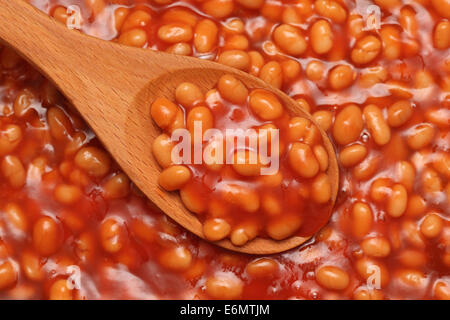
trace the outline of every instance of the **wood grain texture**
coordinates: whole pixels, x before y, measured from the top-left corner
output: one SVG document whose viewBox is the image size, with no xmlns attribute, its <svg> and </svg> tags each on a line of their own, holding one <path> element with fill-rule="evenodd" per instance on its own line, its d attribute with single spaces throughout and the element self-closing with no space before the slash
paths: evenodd
<svg viewBox="0 0 450 320">
<path fill-rule="evenodd" d="M 213 62 L 187 57 L 129 47 L 91 37 L 74 30 L 70 30 L 22 0 L 0 0 L 0 39 L 14 49 L 53 82 L 81 114 L 123 170 L 154 204 L 178 223 L 198 236 L 203 238 L 201 223 L 194 214 L 190 213 L 181 202 L 177 193 L 167 192 L 160 188 L 157 182 L 161 170 L 152 155 L 151 150 L 152 141 L 160 134 L 160 130 L 151 119 L 149 110 L 151 102 L 158 97 L 173 99 L 176 86 L 185 81 L 194 82 L 205 92 L 213 87 L 222 75 L 231 74 L 241 80 L 250 88 L 265 88 L 277 94 L 288 109 L 294 114 L 313 120 L 310 114 L 301 109 L 297 103 L 282 92 L 271 87 L 261 80 L 241 71 Z M 299 245 L 310 239 L 296 236 L 282 241 L 258 238 L 241 247 L 235 247 L 228 239 L 216 242 L 219 246 L 236 251 L 254 254 L 269 254 L 284 251 Z M 330 157 L 328 173 L 332 182 L 332 200 L 334 205 L 338 191 L 339 174 L 335 151 L 326 133 L 320 130 Z"/>
</svg>

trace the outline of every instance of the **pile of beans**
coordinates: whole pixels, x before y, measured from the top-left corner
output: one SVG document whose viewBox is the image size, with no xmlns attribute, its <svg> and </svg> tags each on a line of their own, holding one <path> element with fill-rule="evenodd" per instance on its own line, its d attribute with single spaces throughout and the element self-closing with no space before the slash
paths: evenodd
<svg viewBox="0 0 450 320">
<path fill-rule="evenodd" d="M 241 246 L 258 236 L 267 236 L 273 239 L 282 240 L 294 235 L 311 236 L 327 222 L 331 210 L 332 200 L 331 180 L 327 173 L 329 165 L 329 156 L 322 142 L 322 137 L 318 127 L 306 118 L 296 116 L 292 117 L 275 94 L 260 88 L 249 90 L 242 82 L 231 75 L 224 75 L 218 81 L 217 86 L 204 94 L 195 83 L 181 83 L 175 90 L 176 103 L 164 98 L 157 98 L 151 106 L 151 115 L 156 124 L 166 132 L 156 138 L 153 144 L 153 154 L 163 170 L 159 178 L 160 187 L 168 191 L 180 190 L 181 200 L 189 210 L 200 216 L 203 221 L 203 233 L 208 240 L 217 241 L 229 237 L 234 245 Z M 189 148 L 193 155 L 198 144 L 202 155 L 210 148 L 222 154 L 222 158 L 202 159 L 203 164 L 195 165 L 191 156 L 186 163 L 174 164 L 171 156 L 176 141 L 168 137 L 178 129 L 187 129 L 190 137 Z M 197 134 L 203 137 L 207 130 L 215 128 L 221 131 L 220 137 L 214 136 L 206 141 L 195 141 L 194 124 L 195 120 L 201 128 Z M 255 139 L 254 143 L 246 141 L 229 150 L 225 143 L 236 140 Z M 227 136 L 226 129 L 237 127 L 243 131 L 233 136 Z M 275 161 L 279 164 L 265 175 L 263 168 L 269 169 Z"/>
<path fill-rule="evenodd" d="M 244 70 L 283 90 L 307 110 L 335 144 L 340 164 L 340 192 L 330 220 L 307 245 L 282 254 L 263 257 L 236 254 L 216 247 L 189 234 L 155 209 L 120 170 L 76 112 L 46 80 L 9 48 L 1 47 L 0 56 L 0 298 L 10 299 L 183 298 L 249 299 L 262 298 L 295 299 L 450 299 L 450 18 L 449 0 L 378 0 L 363 2 L 347 0 L 85 0 L 32 0 L 34 5 L 63 22 L 69 18 L 64 6 L 76 5 L 80 8 L 82 32 L 123 44 L 209 59 Z"/>
</svg>

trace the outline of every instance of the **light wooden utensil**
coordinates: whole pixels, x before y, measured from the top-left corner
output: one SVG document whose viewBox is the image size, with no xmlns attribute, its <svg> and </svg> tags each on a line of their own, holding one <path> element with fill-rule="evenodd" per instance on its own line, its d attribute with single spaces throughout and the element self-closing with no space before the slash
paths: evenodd
<svg viewBox="0 0 450 320">
<path fill-rule="evenodd" d="M 271 87 L 261 80 L 246 73 L 217 63 L 194 58 L 129 47 L 91 37 L 74 30 L 70 30 L 22 0 L 0 0 L 0 39 L 15 50 L 54 83 L 84 118 L 123 170 L 144 193 L 155 204 L 166 214 L 196 235 L 203 238 L 202 225 L 195 215 L 189 212 L 181 202 L 177 193 L 164 192 L 157 183 L 161 169 L 151 154 L 151 144 L 160 132 L 150 117 L 150 105 L 158 96 L 173 99 L 176 86 L 182 82 L 189 81 L 194 82 L 205 92 L 213 87 L 222 75 L 231 74 L 242 81 L 250 88 L 265 88 L 275 93 L 292 113 L 312 120 L 311 115 L 301 109 L 297 103 L 282 92 Z M 268 254 L 281 252 L 300 245 L 310 238 L 294 236 L 281 242 L 258 237 L 242 247 L 235 246 L 228 240 L 214 242 L 219 246 L 236 251 L 254 254 Z M 325 132 L 321 132 L 329 157 L 329 173 L 332 183 L 332 197 L 333 205 L 337 195 L 339 176 L 335 151 Z"/>
</svg>

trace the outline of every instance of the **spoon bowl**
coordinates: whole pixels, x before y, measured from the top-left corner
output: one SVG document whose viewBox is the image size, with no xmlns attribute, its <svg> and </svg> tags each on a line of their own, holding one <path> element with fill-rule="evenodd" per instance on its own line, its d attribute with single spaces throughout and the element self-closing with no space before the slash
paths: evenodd
<svg viewBox="0 0 450 320">
<path fill-rule="evenodd" d="M 157 181 L 161 170 L 151 152 L 152 141 L 160 134 L 160 130 L 152 120 L 149 112 L 151 102 L 160 97 L 174 100 L 175 89 L 180 83 L 188 81 L 194 82 L 205 92 L 213 87 L 222 75 L 231 74 L 244 83 L 249 89 L 260 88 L 269 90 L 276 94 L 291 114 L 306 118 L 315 123 L 311 115 L 302 109 L 295 101 L 279 90 L 273 88 L 263 81 L 244 72 L 218 63 L 187 57 L 129 47 L 97 39 L 66 28 L 63 24 L 53 20 L 24 1 L 0 0 L 0 40 L 13 48 L 52 81 L 84 118 L 122 169 L 150 200 L 166 214 L 185 228 L 203 239 L 202 224 L 194 213 L 189 212 L 181 202 L 177 193 L 163 191 Z M 213 242 L 222 247 L 235 251 L 252 254 L 269 254 L 281 252 L 299 246 L 311 237 L 294 236 L 285 240 L 279 241 L 263 238 L 257 238 L 242 246 L 235 246 L 228 240 Z M 318 126 L 326 149 L 329 155 L 329 165 L 328 172 L 331 182 L 331 198 L 334 205 L 338 191 L 339 175 L 335 151 L 326 133 Z"/>
</svg>

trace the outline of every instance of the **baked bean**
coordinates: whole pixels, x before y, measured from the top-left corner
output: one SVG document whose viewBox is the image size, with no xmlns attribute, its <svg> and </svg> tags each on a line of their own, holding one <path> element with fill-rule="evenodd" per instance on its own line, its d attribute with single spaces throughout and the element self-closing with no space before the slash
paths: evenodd
<svg viewBox="0 0 450 320">
<path fill-rule="evenodd" d="M 126 32 L 133 29 L 138 30 L 140 30 L 137 28 L 143 28 L 147 27 L 150 23 L 152 19 L 151 15 L 146 11 L 142 10 L 134 10 L 134 11 L 127 15 L 120 29 L 122 33 Z M 116 10 L 120 9 L 124 9 L 121 7 Z M 120 15 L 122 15 L 126 12 L 124 12 Z"/>
<path fill-rule="evenodd" d="M 317 145 L 313 147 L 313 151 L 315 156 L 319 163 L 319 166 L 321 171 L 325 171 L 328 169 L 329 161 L 328 154 L 325 148 L 321 145 Z"/>
<path fill-rule="evenodd" d="M 204 96 L 202 92 L 198 86 L 192 83 L 188 82 L 184 82 L 177 86 L 175 94 L 176 101 L 186 108 L 192 108 L 200 103 L 204 101 Z"/>
<path fill-rule="evenodd" d="M 69 16 L 67 12 L 67 8 L 63 6 L 57 6 L 53 11 L 52 16 L 58 21 L 64 24 L 68 23 L 67 22 L 67 19 Z"/>
<path fill-rule="evenodd" d="M 401 161 L 397 164 L 396 169 L 396 176 L 398 181 L 405 187 L 407 191 L 412 191 L 414 185 L 415 177 L 415 170 L 412 164 L 407 161 Z"/>
<path fill-rule="evenodd" d="M 256 226 L 251 224 L 247 224 L 240 227 L 235 228 L 231 233 L 230 238 L 231 242 L 236 246 L 240 246 L 244 245 L 248 242 L 256 237 L 258 231 Z"/>
<path fill-rule="evenodd" d="M 100 237 L 102 246 L 104 250 L 110 253 L 116 253 L 120 251 L 125 245 L 126 241 L 126 232 L 124 226 L 120 222 L 113 218 L 107 218 L 101 223 L 100 230 Z"/>
<path fill-rule="evenodd" d="M 291 167 L 299 176 L 306 178 L 311 178 L 315 176 L 319 171 L 319 163 L 316 158 L 310 146 L 306 144 L 299 142 L 294 142 L 288 152 L 288 160 Z"/>
<path fill-rule="evenodd" d="M 26 88 L 25 88 L 18 93 L 15 100 L 14 101 L 13 107 L 14 113 L 17 117 L 22 118 L 26 117 L 32 114 L 36 110 L 34 109 L 33 108 L 33 103 L 35 103 L 37 99 L 36 98 L 35 94 L 30 90 Z"/>
<path fill-rule="evenodd" d="M 362 16 L 359 14 L 351 13 L 353 14 L 350 14 L 348 19 L 347 22 L 347 27 L 349 34 L 353 37 L 357 39 L 360 38 L 363 33 L 364 26 L 364 22 Z"/>
<path fill-rule="evenodd" d="M 261 171 L 264 166 L 261 161 L 261 156 L 257 152 L 246 150 L 239 150 L 234 153 L 234 160 L 232 165 L 234 170 L 241 175 L 246 176 L 257 176 L 261 175 Z"/>
<path fill-rule="evenodd" d="M 383 300 L 384 298 L 383 293 L 380 291 L 382 290 L 372 289 L 358 289 L 354 292 L 353 297 L 356 300 Z"/>
<path fill-rule="evenodd" d="M 217 41 L 218 33 L 218 28 L 216 24 L 212 21 L 208 19 L 204 19 L 199 22 L 195 28 L 194 35 L 194 45 L 198 53 L 204 53 L 212 51 L 216 45 Z"/>
<path fill-rule="evenodd" d="M 220 219 L 217 218 L 213 219 L 209 219 L 204 221 L 203 226 L 203 232 L 205 236 L 205 238 L 209 240 L 210 241 L 216 241 L 221 240 L 228 236 L 230 234 L 231 228 L 231 227 L 228 222 L 223 219 Z"/>
<path fill-rule="evenodd" d="M 246 36 L 239 34 L 237 35 L 232 35 L 227 38 L 226 41 L 224 45 L 224 49 L 233 50 L 231 49 L 240 50 L 247 50 L 249 46 L 249 41 Z"/>
<path fill-rule="evenodd" d="M 351 86 L 355 79 L 356 79 L 356 75 L 354 71 L 351 66 L 347 65 L 339 65 L 333 68 L 329 73 L 328 80 L 330 87 L 334 90 L 342 90 Z"/>
<path fill-rule="evenodd" d="M 369 206 L 362 202 L 356 202 L 353 206 L 351 211 L 352 219 L 352 232 L 355 237 L 360 238 L 368 234 L 372 228 L 373 222 L 373 215 L 371 210 Z"/>
<path fill-rule="evenodd" d="M 167 168 L 162 171 L 159 177 L 158 182 L 162 188 L 168 191 L 172 191 L 180 189 L 184 185 L 190 180 L 192 176 L 191 171 L 187 167 L 180 165 L 176 165 Z"/>
<path fill-rule="evenodd" d="M 6 261 L 0 264 L 0 290 L 2 290 L 8 288 L 12 286 L 16 283 L 18 276 L 17 272 L 14 267 L 12 263 L 8 261 Z"/>
<path fill-rule="evenodd" d="M 408 130 L 407 137 L 407 143 L 410 148 L 414 150 L 422 149 L 427 146 L 432 142 L 435 135 L 435 129 L 432 124 L 426 123 L 422 123 L 415 126 Z"/>
<path fill-rule="evenodd" d="M 320 110 L 313 113 L 312 116 L 315 122 L 319 125 L 322 130 L 327 131 L 331 127 L 333 120 L 333 114 L 329 111 L 324 110 Z"/>
<path fill-rule="evenodd" d="M 22 129 L 17 125 L 12 124 L 8 124 L 3 127 L 3 129 L 0 125 L 0 156 L 6 155 L 14 150 L 20 143 L 22 139 L 23 134 L 22 133 Z"/>
<path fill-rule="evenodd" d="M 231 67 L 245 71 L 247 71 L 250 65 L 250 57 L 248 53 L 244 51 L 240 50 L 226 50 L 228 51 L 224 51 L 219 55 L 218 60 L 218 62 Z"/>
<path fill-rule="evenodd" d="M 147 35 L 145 31 L 141 29 L 135 28 L 136 29 L 131 29 L 122 33 L 121 34 L 118 40 L 119 43 L 125 45 L 142 48 L 147 42 Z"/>
<path fill-rule="evenodd" d="M 327 203 L 331 198 L 331 183 L 329 178 L 327 174 L 323 173 L 320 173 L 314 180 L 311 187 L 311 195 L 313 200 L 317 203 Z"/>
<path fill-rule="evenodd" d="M 159 258 L 160 264 L 166 268 L 175 271 L 179 272 L 187 270 L 190 266 L 193 260 L 191 252 L 187 248 L 183 247 L 174 247 L 176 248 L 167 249 L 162 252 Z"/>
<path fill-rule="evenodd" d="M 215 18 L 223 18 L 229 16 L 233 12 L 234 8 L 234 4 L 233 0 L 208 0 L 204 2 L 203 3 L 202 8 L 205 13 Z"/>
<path fill-rule="evenodd" d="M 395 217 L 399 217 L 404 214 L 407 204 L 407 192 L 405 187 L 401 184 L 397 184 L 392 187 L 392 193 L 388 200 L 387 207 L 387 212 L 390 216 Z"/>
<path fill-rule="evenodd" d="M 379 66 L 375 66 L 377 67 L 366 68 L 362 71 L 360 76 L 359 79 L 359 83 L 361 86 L 365 88 L 369 88 L 379 83 L 382 83 L 386 81 L 388 77 L 388 73 L 385 67 Z"/>
<path fill-rule="evenodd" d="M 410 6 L 405 6 L 400 10 L 400 14 L 399 21 L 404 30 L 408 32 L 409 36 L 414 37 L 416 37 L 418 28 L 416 18 L 416 13 L 412 7 Z"/>
<path fill-rule="evenodd" d="M 21 261 L 21 267 L 24 273 L 27 278 L 33 281 L 41 281 L 43 280 L 45 275 L 42 266 L 40 259 L 38 255 L 32 251 L 26 251 L 22 254 Z"/>
<path fill-rule="evenodd" d="M 285 7 L 282 13 L 281 20 L 282 23 L 293 25 L 297 24 L 301 24 L 303 20 L 299 12 L 293 7 Z"/>
<path fill-rule="evenodd" d="M 199 19 L 199 18 L 196 14 L 189 10 L 183 7 L 171 7 L 163 13 L 162 18 L 163 22 L 179 22 L 190 26 L 193 28 L 195 27 Z"/>
<path fill-rule="evenodd" d="M 235 1 L 244 7 L 251 9 L 257 9 L 261 7 L 264 4 L 265 0 L 237 0 Z"/>
<path fill-rule="evenodd" d="M 157 34 L 160 39 L 168 43 L 190 42 L 193 37 L 193 33 L 192 28 L 188 25 L 180 23 L 175 22 L 161 26 L 158 30 Z"/>
<path fill-rule="evenodd" d="M 301 70 L 301 66 L 297 61 L 290 59 L 289 60 L 283 61 L 281 64 L 282 73 L 283 77 L 283 82 L 288 83 L 296 80 L 300 74 Z"/>
<path fill-rule="evenodd" d="M 126 19 L 130 13 L 130 9 L 126 7 L 119 7 L 114 10 L 114 23 L 115 29 L 118 33 L 120 31 Z"/>
<path fill-rule="evenodd" d="M 304 99 L 302 98 L 297 98 L 299 99 L 295 99 L 295 100 L 300 107 L 304 110 L 309 113 L 311 112 L 311 107 L 309 103 Z"/>
<path fill-rule="evenodd" d="M 52 300 L 73 300 L 73 290 L 71 289 L 67 286 L 68 280 L 66 279 L 60 279 L 56 281 L 55 281 L 50 288 L 49 295 L 49 299 Z"/>
<path fill-rule="evenodd" d="M 85 133 L 81 132 L 75 132 L 67 144 L 65 149 L 64 151 L 65 155 L 72 155 L 79 151 L 87 142 L 87 138 Z"/>
<path fill-rule="evenodd" d="M 171 46 L 166 49 L 166 52 L 178 55 L 182 55 L 187 56 L 192 55 L 192 50 L 191 45 L 183 42 L 179 42 L 181 43 L 177 43 Z"/>
<path fill-rule="evenodd" d="M 255 51 L 250 51 L 249 53 L 248 51 L 249 61 L 250 59 L 249 73 L 254 76 L 258 76 L 264 64 L 264 59 L 262 55 L 259 52 Z"/>
<path fill-rule="evenodd" d="M 242 82 L 231 75 L 223 75 L 219 80 L 217 87 L 219 91 L 221 96 L 227 100 L 233 103 L 240 104 L 244 103 L 247 99 L 248 95 L 248 90 Z"/>
<path fill-rule="evenodd" d="M 79 168 L 83 170 L 89 175 L 95 178 L 99 178 L 104 176 L 109 171 L 111 164 L 111 159 L 107 153 L 95 147 L 84 147 L 78 151 L 74 158 L 74 162 Z"/>
<path fill-rule="evenodd" d="M 284 214 L 283 216 L 272 219 L 268 224 L 266 228 L 267 234 L 273 239 L 278 240 L 282 240 L 294 235 L 301 226 L 303 222 L 301 217 L 297 215 L 293 214 Z"/>
<path fill-rule="evenodd" d="M 450 152 L 437 152 L 436 156 L 433 162 L 433 168 L 442 175 L 448 179 L 450 179 Z"/>
<path fill-rule="evenodd" d="M 239 18 L 231 18 L 226 21 L 225 22 L 223 26 L 224 27 L 224 31 L 231 34 L 240 34 L 245 32 L 245 26 L 243 21 Z"/>
<path fill-rule="evenodd" d="M 105 198 L 110 199 L 117 199 L 126 197 L 129 193 L 130 189 L 130 181 L 128 177 L 124 173 L 120 172 L 109 178 L 105 183 L 103 187 L 104 193 Z"/>
<path fill-rule="evenodd" d="M 342 149 L 342 150 L 339 154 L 339 160 L 342 166 L 346 167 L 350 167 L 354 166 L 359 163 L 366 157 L 367 153 L 367 149 L 364 145 L 358 144 L 354 144 Z"/>
<path fill-rule="evenodd" d="M 361 243 L 361 247 L 365 254 L 369 256 L 375 257 L 379 258 L 386 257 L 390 254 L 391 250 L 391 246 L 389 242 L 389 240 L 384 237 L 371 237 L 373 238 L 368 238 L 363 240 Z"/>
<path fill-rule="evenodd" d="M 405 220 L 401 225 L 401 232 L 402 236 L 406 241 L 408 243 L 418 248 L 424 249 L 425 245 L 424 239 L 416 223 L 412 221 L 408 220 Z"/>
<path fill-rule="evenodd" d="M 363 126 L 362 114 L 360 108 L 353 104 L 347 106 L 337 114 L 334 124 L 333 129 L 333 137 L 335 138 L 336 142 L 342 145 L 346 145 L 357 140 L 360 136 Z"/>
<path fill-rule="evenodd" d="M 309 62 L 306 68 L 306 75 L 310 80 L 315 81 L 319 81 L 323 79 L 325 71 L 325 67 L 323 63 L 320 61 L 313 61 Z"/>
<path fill-rule="evenodd" d="M 283 80 L 283 75 L 281 66 L 278 62 L 274 61 L 269 61 L 271 62 L 266 63 L 261 69 L 259 76 L 261 79 L 270 85 L 278 89 L 281 89 L 282 84 Z"/>
<path fill-rule="evenodd" d="M 47 110 L 47 119 L 49 127 L 50 132 L 55 139 L 62 141 L 66 140 L 73 135 L 73 127 L 69 118 L 60 108 L 53 107 Z"/>
<path fill-rule="evenodd" d="M 269 187 L 279 187 L 281 184 L 283 180 L 283 176 L 281 172 L 279 171 L 278 170 L 275 174 L 271 175 L 267 175 L 259 177 L 259 180 L 264 186 Z"/>
<path fill-rule="evenodd" d="M 428 168 L 423 171 L 422 176 L 422 183 L 425 193 L 430 193 L 442 191 L 443 187 L 442 180 L 436 171 L 430 168 Z"/>
<path fill-rule="evenodd" d="M 412 106 L 410 102 L 406 100 L 401 100 L 391 105 L 388 109 L 388 116 L 387 120 L 388 124 L 392 127 L 397 127 L 401 126 L 407 122 L 409 120 L 412 115 L 413 111 Z"/>
<path fill-rule="evenodd" d="M 420 229 L 423 235 L 428 238 L 434 238 L 438 236 L 442 231 L 443 227 L 443 219 L 438 215 L 434 213 L 428 213 L 424 218 L 421 224 L 420 225 Z"/>
<path fill-rule="evenodd" d="M 176 114 L 178 110 L 178 106 L 169 100 L 165 98 L 158 98 L 151 104 L 151 114 L 152 118 L 161 129 L 165 129 L 174 121 Z"/>
<path fill-rule="evenodd" d="M 60 184 L 55 187 L 54 194 L 55 199 L 59 202 L 59 203 L 68 205 L 73 204 L 79 201 L 82 196 L 82 192 L 80 188 L 76 186 L 72 185 L 64 184 Z"/>
<path fill-rule="evenodd" d="M 375 105 L 370 104 L 366 106 L 363 111 L 364 116 L 366 121 L 366 124 L 374 140 L 378 145 L 383 145 L 387 144 L 390 140 L 391 136 L 391 132 L 389 127 L 386 122 L 380 108 Z"/>
<path fill-rule="evenodd" d="M 203 136 L 204 132 L 214 127 L 214 119 L 211 110 L 207 107 L 202 106 L 198 106 L 190 110 L 187 117 L 186 125 L 191 135 L 193 141 L 195 134 L 196 128 L 201 130 L 200 134 Z"/>
<path fill-rule="evenodd" d="M 427 259 L 426 255 L 422 251 L 413 249 L 406 249 L 401 252 L 398 256 L 399 261 L 406 267 L 417 268 L 424 266 L 426 263 Z"/>
<path fill-rule="evenodd" d="M 232 204 L 236 205 L 248 212 L 255 212 L 259 209 L 260 205 L 260 201 L 259 196 L 257 192 L 249 188 L 243 186 L 232 184 L 228 184 L 224 186 L 222 191 L 223 195 L 225 201 L 227 201 Z"/>
<path fill-rule="evenodd" d="M 35 248 L 41 255 L 45 256 L 49 256 L 57 252 L 61 246 L 63 242 L 63 231 L 61 226 L 59 222 L 47 216 L 43 216 L 35 222 L 33 228 L 33 232 L 32 236 L 33 240 L 33 244 Z"/>
<path fill-rule="evenodd" d="M 20 206 L 14 203 L 7 203 L 4 209 L 5 213 L 5 217 L 12 227 L 17 229 L 25 233 L 28 229 L 28 219 L 24 212 Z"/>
<path fill-rule="evenodd" d="M 2 175 L 6 178 L 10 186 L 14 188 L 20 188 L 25 185 L 26 181 L 26 172 L 24 167 L 22 163 L 18 157 L 10 155 L 5 156 L 1 162 L 1 171 Z"/>
<path fill-rule="evenodd" d="M 319 142 L 321 138 L 320 133 L 317 127 L 309 120 L 305 118 L 299 117 L 294 117 L 290 119 L 287 133 L 288 141 L 301 141 L 311 146 Z"/>
<path fill-rule="evenodd" d="M 447 49 L 450 47 L 450 22 L 448 21 L 440 21 L 436 26 L 434 30 L 433 40 L 434 42 L 434 46 L 437 48 L 442 50 Z"/>
<path fill-rule="evenodd" d="M 286 24 L 282 24 L 275 29 L 273 33 L 274 40 L 277 46 L 286 53 L 293 56 L 299 56 L 305 52 L 307 48 L 307 44 L 305 39 L 301 33 L 300 30 L 293 26 Z"/>
<path fill-rule="evenodd" d="M 343 23 L 345 22 L 347 17 L 347 12 L 338 2 L 330 0 L 317 0 L 314 4 L 315 9 L 317 13 L 332 20 L 334 22 L 339 23 Z"/>
<path fill-rule="evenodd" d="M 350 280 L 348 273 L 340 268 L 333 266 L 321 266 L 316 272 L 316 279 L 319 284 L 324 287 L 331 290 L 343 290 L 349 286 Z"/>
<path fill-rule="evenodd" d="M 248 263 L 245 270 L 251 277 L 258 278 L 262 278 L 269 277 L 274 275 L 278 272 L 279 268 L 278 264 L 274 259 L 268 258 L 258 258 Z"/>
<path fill-rule="evenodd" d="M 283 107 L 281 103 L 277 97 L 272 93 L 266 90 L 260 89 L 255 89 L 250 93 L 249 100 L 249 106 L 252 111 L 257 115 L 264 120 L 273 120 L 278 118 L 282 115 L 283 111 Z"/>
<path fill-rule="evenodd" d="M 416 194 L 415 194 L 408 197 L 408 203 L 407 208 L 405 214 L 405 216 L 412 217 L 417 217 L 422 215 L 425 211 L 426 207 L 426 203 L 424 199 L 420 196 Z"/>
<path fill-rule="evenodd" d="M 443 281 L 439 281 L 435 284 L 434 289 L 434 295 L 437 299 L 444 300 L 449 300 L 450 298 L 450 285 L 449 285 Z"/>
<path fill-rule="evenodd" d="M 317 54 L 323 54 L 327 53 L 332 49 L 333 45 L 333 35 L 331 27 L 329 23 L 325 20 L 318 20 L 312 25 L 310 33 L 310 38 L 311 38 L 310 42 L 313 49 Z"/>
<path fill-rule="evenodd" d="M 372 35 L 367 35 L 356 42 L 351 52 L 351 58 L 354 63 L 359 64 L 366 64 L 372 62 L 379 54 L 381 50 L 381 44 L 380 40 L 376 37 Z"/>
<path fill-rule="evenodd" d="M 376 156 L 367 156 L 365 159 L 355 166 L 354 167 L 352 173 L 355 179 L 363 181 L 368 179 L 372 177 L 376 172 L 379 167 L 380 163 L 380 158 Z"/>
<path fill-rule="evenodd" d="M 434 85 L 434 81 L 433 77 L 430 72 L 424 70 L 420 70 L 415 73 L 414 82 L 414 86 L 417 90 L 418 89 L 428 88 Z"/>
<path fill-rule="evenodd" d="M 244 285 L 242 281 L 232 273 L 228 272 L 226 273 L 221 273 L 215 276 L 210 277 L 206 280 L 205 287 L 206 293 L 213 298 L 218 299 L 222 299 L 226 300 L 233 299 L 238 299 L 242 294 Z"/>
<path fill-rule="evenodd" d="M 261 198 L 262 203 L 261 205 L 266 214 L 270 216 L 276 216 L 282 213 L 282 206 L 279 200 L 274 196 L 270 194 L 266 194 Z"/>
<path fill-rule="evenodd" d="M 181 188 L 180 191 L 180 196 L 183 203 L 186 207 L 189 210 L 193 212 L 198 214 L 203 213 L 206 209 L 206 205 L 201 197 L 196 194 L 196 190 L 194 190 L 191 188 L 184 186 L 186 187 Z"/>
<path fill-rule="evenodd" d="M 386 178 L 378 178 L 372 182 L 370 189 L 370 196 L 374 201 L 379 202 L 384 202 L 389 195 L 391 195 L 392 190 L 391 189 L 392 185 L 392 181 L 390 179 Z"/>
<path fill-rule="evenodd" d="M 374 260 L 370 258 L 359 258 L 355 264 L 356 270 L 361 277 L 366 281 L 370 278 L 370 280 L 374 281 L 374 275 L 379 275 L 380 286 L 383 288 L 386 287 L 390 280 L 390 278 L 388 270 L 384 264 L 378 261 Z M 376 280 L 378 277 L 375 277 L 375 283 L 372 284 L 377 285 Z"/>
<path fill-rule="evenodd" d="M 401 54 L 401 36 L 399 30 L 395 26 L 391 25 L 385 25 L 381 27 L 380 34 L 381 39 L 383 46 L 383 57 L 389 60 L 394 60 L 399 58 Z"/>
<path fill-rule="evenodd" d="M 403 284 L 407 286 L 414 287 L 424 287 L 426 282 L 426 277 L 421 271 L 410 269 L 401 269 L 396 272 L 396 278 Z"/>
</svg>

